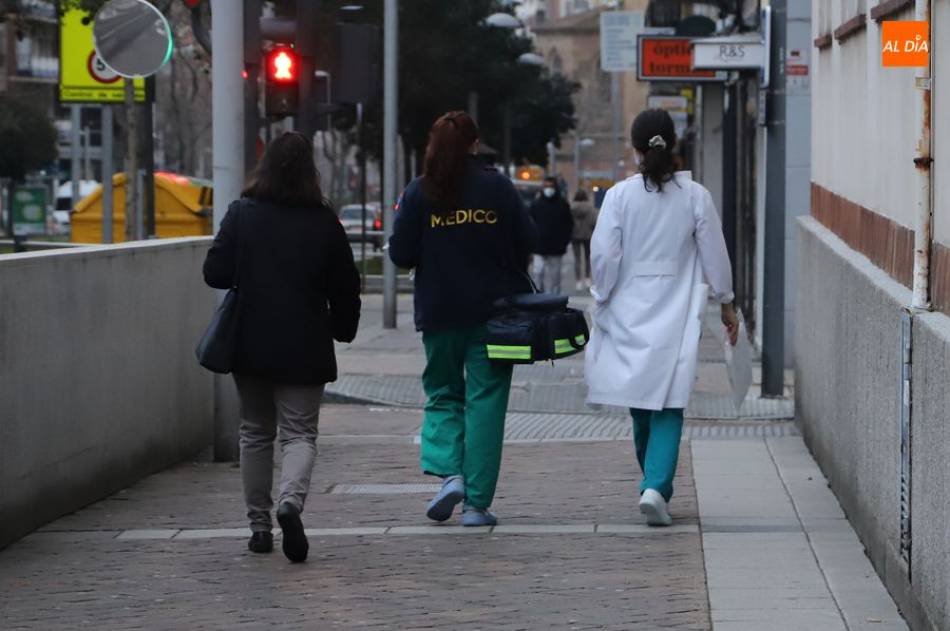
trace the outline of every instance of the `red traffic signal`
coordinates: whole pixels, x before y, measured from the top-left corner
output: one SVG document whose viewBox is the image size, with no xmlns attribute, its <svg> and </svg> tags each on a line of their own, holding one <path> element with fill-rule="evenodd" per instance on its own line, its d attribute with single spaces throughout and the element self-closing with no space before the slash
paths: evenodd
<svg viewBox="0 0 950 631">
<path fill-rule="evenodd" d="M 266 74 L 267 80 L 276 83 L 292 83 L 297 81 L 299 65 L 297 56 L 294 50 L 288 47 L 279 47 L 272 50 L 267 58 L 267 63 Z"/>
</svg>

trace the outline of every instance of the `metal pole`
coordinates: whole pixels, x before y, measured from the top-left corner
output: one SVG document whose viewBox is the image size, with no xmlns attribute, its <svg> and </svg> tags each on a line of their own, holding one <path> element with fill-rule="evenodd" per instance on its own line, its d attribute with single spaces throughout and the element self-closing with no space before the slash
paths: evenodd
<svg viewBox="0 0 950 631">
<path fill-rule="evenodd" d="M 81 133 L 80 127 L 81 123 L 81 105 L 70 105 L 71 115 L 71 205 L 74 210 L 80 199 L 80 155 Z"/>
<path fill-rule="evenodd" d="M 92 174 L 91 157 L 91 130 L 88 128 L 83 128 L 81 132 L 83 155 L 83 180 L 90 180 L 94 179 Z"/>
<path fill-rule="evenodd" d="M 142 116 L 141 120 L 142 142 L 142 166 L 144 173 L 141 190 L 143 214 L 144 232 L 143 237 L 149 239 L 156 236 L 155 212 L 154 157 L 154 105 L 155 79 L 154 75 L 145 79 L 145 87 L 146 95 L 145 102 L 141 107 Z"/>
<path fill-rule="evenodd" d="M 785 298 L 786 152 L 786 131 L 785 68 L 787 0 L 772 0 L 771 75 L 767 108 L 769 113 L 766 176 L 766 203 L 764 249 L 764 273 L 762 340 L 762 394 L 766 397 L 781 397 L 784 393 Z"/>
<path fill-rule="evenodd" d="M 243 2 L 239 3 L 234 0 L 212 0 L 212 53 L 214 61 L 212 68 L 213 157 L 214 205 L 213 215 L 215 232 L 217 232 L 231 202 L 240 196 L 244 175 L 244 88 L 242 78 L 244 56 L 243 35 Z M 231 378 L 216 375 L 214 402 L 214 457 L 216 461 L 235 461 L 239 458 L 238 439 L 238 397 Z"/>
<path fill-rule="evenodd" d="M 133 79 L 125 79 L 124 83 L 127 120 L 127 141 L 125 161 L 125 241 L 132 241 L 137 238 L 138 180 L 138 133 L 136 121 L 136 109 L 134 95 L 135 91 Z"/>
<path fill-rule="evenodd" d="M 693 160 L 693 174 L 696 181 L 703 182 L 704 166 L 704 154 L 703 150 L 704 136 L 703 105 L 704 93 L 702 84 L 697 84 L 694 99 L 694 123 L 696 131 Z"/>
<path fill-rule="evenodd" d="M 367 190 L 366 153 L 364 145 L 365 139 L 364 112 L 363 103 L 357 103 L 357 111 L 358 157 L 360 173 L 361 226 L 360 246 L 361 260 L 361 271 L 362 291 L 366 291 L 366 276 L 367 272 L 366 249 L 366 234 L 367 208 L 366 204 Z"/>
<path fill-rule="evenodd" d="M 738 144 L 737 112 L 738 105 L 738 93 L 735 83 L 725 86 L 724 95 L 726 102 L 723 112 L 722 134 L 723 140 L 723 167 L 722 220 L 725 240 L 730 259 L 733 267 L 733 279 L 737 279 L 736 232 L 737 200 Z"/>
<path fill-rule="evenodd" d="M 931 24 L 929 41 L 928 66 L 918 67 L 916 75 L 916 88 L 921 91 L 916 100 L 916 111 L 919 128 L 919 136 L 916 155 L 914 159 L 917 177 L 918 200 L 914 236 L 914 256 L 912 294 L 912 308 L 916 310 L 931 310 L 930 278 L 933 212 L 932 151 L 932 125 L 931 121 L 932 103 L 932 72 L 929 64 L 933 59 L 933 29 Z M 931 18 L 931 0 L 916 0 L 915 12 L 916 20 L 929 23 Z"/>
<path fill-rule="evenodd" d="M 102 242 L 107 244 L 113 242 L 113 209 L 114 196 L 113 185 L 114 162 L 113 115 L 112 105 L 104 104 L 101 110 L 101 124 L 102 128 L 101 137 L 102 165 L 103 207 Z"/>
<path fill-rule="evenodd" d="M 255 168 L 257 163 L 257 143 L 259 139 L 260 127 L 258 78 L 260 65 L 248 63 L 245 67 L 247 75 L 244 85 L 245 90 L 244 115 L 244 161 L 245 171 L 249 172 Z"/>
<path fill-rule="evenodd" d="M 385 0 L 384 17 L 384 117 L 383 150 L 383 211 L 385 238 L 387 243 L 392 233 L 394 220 L 393 207 L 397 192 L 396 174 L 398 81 L 398 0 Z M 384 304 L 383 323 L 385 328 L 394 329 L 397 325 L 397 287 L 396 268 L 389 256 L 384 256 Z"/>
<path fill-rule="evenodd" d="M 611 170 L 613 182 L 619 181 L 620 177 L 620 170 L 619 165 L 623 157 L 621 94 L 620 74 L 617 72 L 611 72 L 611 108 L 612 126 L 613 152 Z"/>
</svg>

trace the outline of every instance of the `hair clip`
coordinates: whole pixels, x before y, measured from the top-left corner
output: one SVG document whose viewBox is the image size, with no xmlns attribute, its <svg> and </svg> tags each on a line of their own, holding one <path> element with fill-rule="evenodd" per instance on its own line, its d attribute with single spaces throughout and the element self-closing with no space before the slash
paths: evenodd
<svg viewBox="0 0 950 631">
<path fill-rule="evenodd" d="M 658 147 L 662 148 L 666 148 L 667 144 L 664 138 L 660 135 L 654 135 L 649 141 L 648 146 L 651 148 Z"/>
</svg>

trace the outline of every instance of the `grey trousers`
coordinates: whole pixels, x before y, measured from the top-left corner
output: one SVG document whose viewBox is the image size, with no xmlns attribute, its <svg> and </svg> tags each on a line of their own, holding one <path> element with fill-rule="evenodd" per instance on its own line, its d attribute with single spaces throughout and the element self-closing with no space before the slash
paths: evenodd
<svg viewBox="0 0 950 631">
<path fill-rule="evenodd" d="M 533 278 L 540 291 L 550 293 L 557 294 L 561 294 L 562 256 L 544 256 L 535 254 L 533 262 Z"/>
<path fill-rule="evenodd" d="M 279 432 L 282 457 L 278 504 L 288 501 L 302 511 L 309 490 L 312 471 L 316 455 L 316 440 L 318 433 L 319 410 L 324 391 L 324 385 L 304 386 L 281 385 L 257 378 L 235 375 L 240 401 L 240 462 L 247 512 L 252 531 L 270 531 L 272 527 L 271 511 L 273 507 L 272 492 L 274 465 L 274 442 Z"/>
</svg>

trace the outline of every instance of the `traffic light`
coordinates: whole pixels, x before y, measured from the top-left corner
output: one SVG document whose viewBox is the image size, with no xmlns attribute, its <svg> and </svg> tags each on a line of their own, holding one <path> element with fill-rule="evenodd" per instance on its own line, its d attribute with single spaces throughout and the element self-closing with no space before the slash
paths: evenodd
<svg viewBox="0 0 950 631">
<path fill-rule="evenodd" d="M 297 114 L 299 86 L 300 60 L 295 50 L 287 46 L 279 46 L 272 49 L 266 56 L 265 75 L 265 110 L 268 117 L 283 117 Z"/>
</svg>

